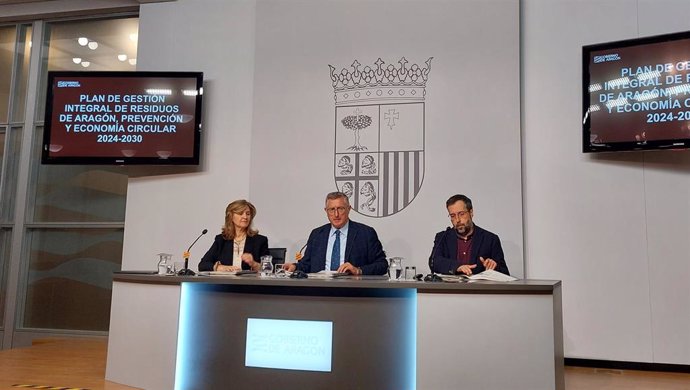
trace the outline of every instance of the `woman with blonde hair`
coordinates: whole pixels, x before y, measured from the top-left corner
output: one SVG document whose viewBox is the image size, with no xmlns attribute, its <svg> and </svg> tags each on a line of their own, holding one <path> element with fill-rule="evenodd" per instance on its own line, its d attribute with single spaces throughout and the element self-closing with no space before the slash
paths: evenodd
<svg viewBox="0 0 690 390">
<path fill-rule="evenodd" d="M 223 271 L 258 270 L 260 266 L 260 257 L 269 254 L 267 237 L 258 234 L 258 230 L 253 229 L 252 223 L 256 213 L 256 207 L 246 200 L 242 199 L 231 202 L 227 207 L 225 213 L 225 223 L 220 234 L 216 236 L 211 247 L 199 262 L 199 271 Z"/>
</svg>

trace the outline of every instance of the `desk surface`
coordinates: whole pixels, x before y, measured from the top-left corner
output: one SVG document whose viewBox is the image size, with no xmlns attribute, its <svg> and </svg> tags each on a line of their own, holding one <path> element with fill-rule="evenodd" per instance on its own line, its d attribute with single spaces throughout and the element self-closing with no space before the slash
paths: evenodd
<svg viewBox="0 0 690 390">
<path fill-rule="evenodd" d="M 532 280 L 528 279 L 509 282 L 493 282 L 489 281 L 451 282 L 390 281 L 384 276 L 361 276 L 341 277 L 333 279 L 295 279 L 270 277 L 272 278 L 262 278 L 255 275 L 229 276 L 163 276 L 119 273 L 114 275 L 113 280 L 119 282 L 176 285 L 184 282 L 218 284 L 262 286 L 308 287 L 319 288 L 359 288 L 396 289 L 415 288 L 418 292 L 435 293 L 454 293 L 465 294 L 469 293 L 492 294 L 553 294 L 554 290 L 560 288 L 561 281 L 549 280 Z"/>
</svg>

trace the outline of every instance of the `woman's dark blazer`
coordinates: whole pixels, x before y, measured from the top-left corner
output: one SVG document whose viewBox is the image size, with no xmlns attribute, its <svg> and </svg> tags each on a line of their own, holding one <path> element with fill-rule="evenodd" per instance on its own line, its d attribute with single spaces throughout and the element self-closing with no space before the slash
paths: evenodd
<svg viewBox="0 0 690 390">
<path fill-rule="evenodd" d="M 216 261 L 220 261 L 224 265 L 232 265 L 234 245 L 232 240 L 225 240 L 221 234 L 215 236 L 214 242 L 210 248 L 202 258 L 198 267 L 199 271 L 212 271 Z M 253 236 L 247 236 L 244 247 L 244 253 L 251 253 L 255 262 L 260 262 L 260 256 L 269 255 L 267 236 L 257 234 Z M 242 269 L 247 270 L 251 268 L 248 264 L 242 262 Z"/>
</svg>

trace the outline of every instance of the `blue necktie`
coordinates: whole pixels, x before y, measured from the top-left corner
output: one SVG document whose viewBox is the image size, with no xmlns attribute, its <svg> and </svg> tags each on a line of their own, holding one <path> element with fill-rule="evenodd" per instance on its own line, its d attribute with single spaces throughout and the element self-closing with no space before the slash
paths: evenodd
<svg viewBox="0 0 690 390">
<path fill-rule="evenodd" d="M 339 267 L 340 259 L 340 230 L 336 230 L 335 233 L 335 239 L 332 250 L 331 261 L 331 265 L 330 267 L 332 271 L 336 271 Z"/>
</svg>

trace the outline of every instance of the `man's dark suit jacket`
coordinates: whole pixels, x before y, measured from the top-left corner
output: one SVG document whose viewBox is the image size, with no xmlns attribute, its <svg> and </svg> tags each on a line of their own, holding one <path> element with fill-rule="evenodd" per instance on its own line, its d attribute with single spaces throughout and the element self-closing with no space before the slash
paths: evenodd
<svg viewBox="0 0 690 390">
<path fill-rule="evenodd" d="M 475 225 L 472 241 L 470 264 L 478 265 L 472 270 L 473 274 L 482 273 L 485 269 L 478 257 L 493 259 L 497 264 L 496 271 L 509 275 L 509 271 L 505 261 L 504 256 L 499 237 L 495 234 L 481 228 Z M 431 255 L 429 259 L 429 265 L 432 272 L 446 274 L 455 274 L 457 269 L 461 265 L 459 260 L 457 260 L 457 243 L 458 237 L 455 229 L 449 227 L 447 230 L 437 233 L 435 237 L 434 244 Z"/>
<path fill-rule="evenodd" d="M 380 241 L 375 230 L 371 227 L 350 220 L 349 223 L 346 247 L 343 262 L 348 262 L 357 267 L 361 268 L 363 275 L 382 275 L 387 272 L 388 264 Z M 306 250 L 304 256 L 297 264 L 297 269 L 309 273 L 318 272 L 325 269 L 328 241 L 331 225 L 327 224 L 313 230 L 308 238 Z"/>
<path fill-rule="evenodd" d="M 212 271 L 216 261 L 220 261 L 224 265 L 232 265 L 233 260 L 234 248 L 233 240 L 225 240 L 221 234 L 215 236 L 214 242 L 210 248 L 203 257 L 200 262 L 198 267 L 199 271 Z M 251 253 L 255 262 L 260 262 L 260 257 L 269 254 L 267 237 L 258 234 L 254 236 L 247 236 L 246 239 L 243 253 Z M 242 269 L 247 270 L 251 268 L 248 264 L 242 262 Z"/>
</svg>

